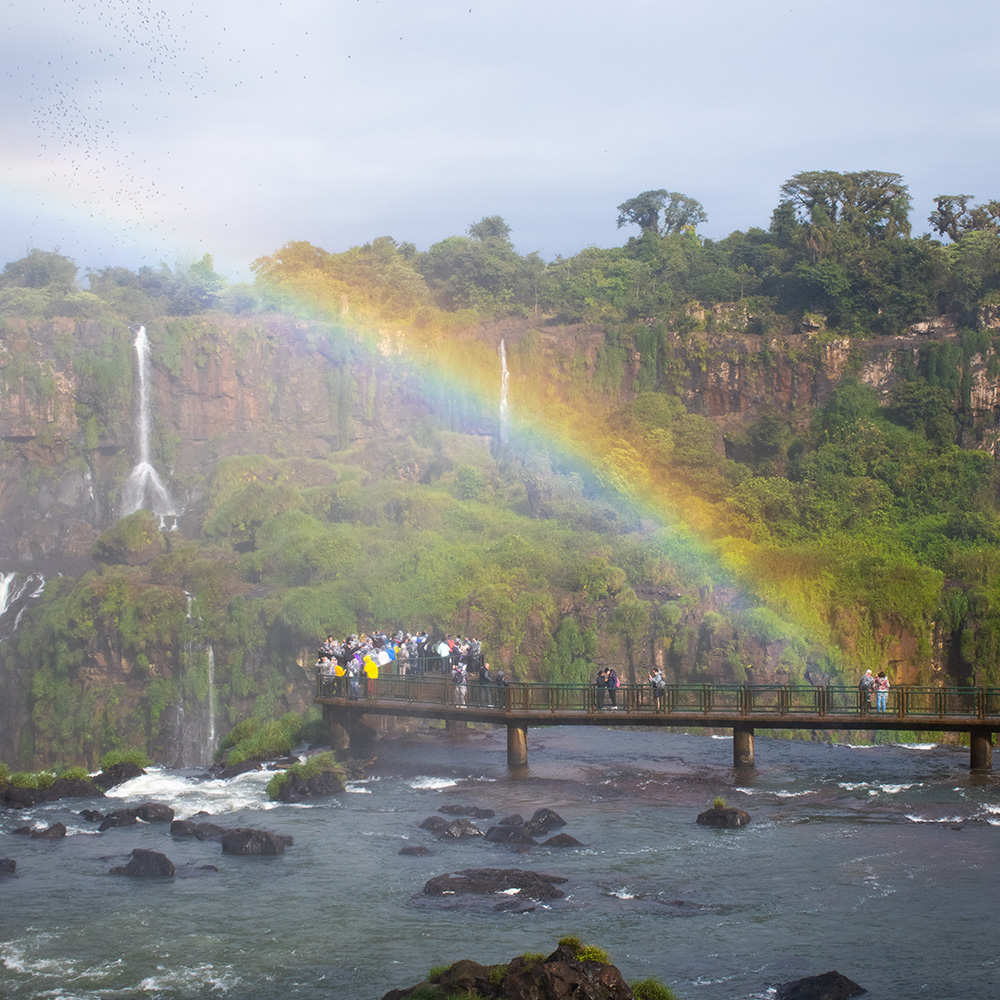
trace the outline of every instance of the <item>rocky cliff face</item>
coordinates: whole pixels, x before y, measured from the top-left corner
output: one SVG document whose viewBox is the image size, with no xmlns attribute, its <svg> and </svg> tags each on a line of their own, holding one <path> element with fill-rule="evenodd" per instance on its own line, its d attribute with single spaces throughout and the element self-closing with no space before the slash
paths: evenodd
<svg viewBox="0 0 1000 1000">
<path fill-rule="evenodd" d="M 219 458 L 249 454 L 322 458 L 349 445 L 369 456 L 373 469 L 383 469 L 396 439 L 405 437 L 434 404 L 414 388 L 400 360 L 404 336 L 391 335 L 374 352 L 336 345 L 313 324 L 276 317 L 244 319 L 212 317 L 150 325 L 153 456 L 157 469 L 186 507 L 178 526 L 180 535 L 197 536 L 209 477 Z M 0 329 L 0 573 L 81 574 L 97 566 L 91 551 L 100 534 L 118 520 L 121 488 L 136 457 L 134 334 L 127 327 L 62 320 L 37 323 L 9 320 Z M 664 371 L 691 410 L 716 422 L 720 452 L 726 435 L 741 430 L 770 407 L 804 422 L 848 374 L 874 387 L 884 400 L 902 371 L 929 344 L 955 342 L 960 335 L 953 322 L 945 319 L 915 327 L 899 337 L 860 341 L 837 337 L 818 329 L 799 329 L 769 337 L 721 332 L 667 334 Z M 510 346 L 529 335 L 539 337 L 545 370 L 568 371 L 582 365 L 589 378 L 606 341 L 604 331 L 594 327 L 538 328 L 519 320 L 469 334 L 496 345 L 502 335 Z M 164 647 L 158 660 L 137 671 L 115 654 L 116 642 L 98 638 L 79 676 L 80 690 L 141 689 L 152 678 L 177 674 L 181 657 L 179 649 Z M 993 426 L 1000 404 L 1000 378 L 986 357 L 975 355 L 967 372 L 973 431 L 965 444 L 995 453 L 998 433 Z M 685 613 L 692 644 L 673 661 L 650 640 L 649 656 L 677 677 L 683 676 L 698 649 L 710 661 L 714 647 L 721 662 L 725 637 L 703 627 L 704 612 L 724 605 L 726 596 L 702 595 Z M 301 710 L 311 697 L 309 662 L 289 666 L 287 707 Z M 454 429 L 481 436 L 495 431 L 491 415 L 474 406 L 453 415 Z M 887 628 L 881 636 L 898 652 L 897 665 L 903 680 L 915 659 L 915 639 Z M 634 392 L 644 360 L 635 344 L 625 349 L 620 391 Z M 777 664 L 781 648 L 761 649 L 752 654 L 759 665 Z M 27 696 L 23 683 L 8 679 L 7 694 L 19 702 Z M 419 480 L 422 470 L 400 466 L 397 476 Z M 14 726 L 0 757 L 18 742 Z M 527 381 L 534 373 L 514 371 L 511 379 Z"/>
</svg>

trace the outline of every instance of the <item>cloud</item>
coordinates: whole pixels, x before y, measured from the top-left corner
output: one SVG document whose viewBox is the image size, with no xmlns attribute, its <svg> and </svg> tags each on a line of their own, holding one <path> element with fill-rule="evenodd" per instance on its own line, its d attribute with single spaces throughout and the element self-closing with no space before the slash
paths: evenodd
<svg viewBox="0 0 1000 1000">
<path fill-rule="evenodd" d="M 159 263 L 195 249 L 215 253 L 222 267 L 246 273 L 250 261 L 290 239 L 307 238 L 333 251 L 386 234 L 426 247 L 489 213 L 506 217 L 519 250 L 568 255 L 590 244 L 611 245 L 624 239 L 615 227 L 616 204 L 649 187 L 680 190 L 702 201 L 710 217 L 702 232 L 717 238 L 735 229 L 767 225 L 782 182 L 800 169 L 875 169 L 898 171 L 912 185 L 914 230 L 920 231 L 935 194 L 961 189 L 984 199 L 996 196 L 994 170 L 1000 139 L 996 53 L 1000 16 L 992 3 L 958 0 L 950 6 L 948 31 L 937 3 L 845 0 L 810 2 L 595 2 L 404 0 L 221 0 L 202 6 L 187 0 L 46 0 L 45 4 L 14 0 L 0 41 L 3 161 L 0 198 L 8 214 L 0 255 L 21 256 L 26 245 L 60 246 L 84 265 Z"/>
</svg>

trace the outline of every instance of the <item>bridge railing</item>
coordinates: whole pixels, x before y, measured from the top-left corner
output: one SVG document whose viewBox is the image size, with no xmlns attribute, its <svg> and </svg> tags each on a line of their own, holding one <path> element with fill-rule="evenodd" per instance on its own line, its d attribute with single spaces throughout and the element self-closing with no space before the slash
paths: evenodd
<svg viewBox="0 0 1000 1000">
<path fill-rule="evenodd" d="M 371 683 L 363 676 L 358 679 L 360 699 L 395 703 L 500 709 L 509 712 L 572 712 L 593 713 L 616 710 L 631 713 L 694 716 L 720 713 L 774 717 L 777 724 L 782 716 L 879 715 L 874 694 L 870 705 L 855 686 L 682 684 L 668 685 L 658 695 L 650 684 L 625 684 L 611 692 L 589 684 L 511 683 L 501 686 L 470 680 L 461 691 L 448 676 L 383 675 Z M 885 714 L 898 718 L 940 718 L 994 719 L 1000 717 L 1000 688 L 896 686 L 887 693 Z M 351 698 L 351 691 L 346 679 L 319 673 L 316 692 L 319 698 Z"/>
</svg>

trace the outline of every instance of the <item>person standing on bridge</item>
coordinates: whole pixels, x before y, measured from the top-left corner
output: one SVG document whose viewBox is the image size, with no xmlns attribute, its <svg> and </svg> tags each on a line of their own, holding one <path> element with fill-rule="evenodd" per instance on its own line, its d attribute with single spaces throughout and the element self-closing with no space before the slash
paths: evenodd
<svg viewBox="0 0 1000 1000">
<path fill-rule="evenodd" d="M 652 687 L 653 701 L 653 706 L 658 709 L 661 705 L 661 700 L 664 696 L 666 684 L 661 671 L 658 667 L 654 667 L 653 671 L 648 675 L 648 679 Z"/>
<path fill-rule="evenodd" d="M 452 673 L 452 679 L 455 686 L 455 704 L 462 707 L 466 707 L 467 683 L 467 677 L 465 669 L 461 663 L 457 663 L 454 667 Z"/>
<path fill-rule="evenodd" d="M 608 667 L 602 667 L 597 674 L 595 683 L 596 687 L 596 693 L 597 709 L 602 710 L 604 709 L 607 686 Z"/>
<path fill-rule="evenodd" d="M 606 687 L 612 710 L 617 710 L 617 690 L 620 686 L 620 681 L 616 672 L 613 667 L 608 668 L 606 680 Z"/>
<path fill-rule="evenodd" d="M 887 700 L 887 694 L 890 686 L 887 676 L 884 671 L 880 671 L 875 679 L 874 684 L 876 695 L 877 711 L 883 714 L 886 710 Z"/>
<path fill-rule="evenodd" d="M 871 669 L 867 669 L 859 684 L 860 702 L 860 710 L 862 714 L 867 714 L 871 706 L 871 696 L 875 686 L 875 681 Z"/>
</svg>

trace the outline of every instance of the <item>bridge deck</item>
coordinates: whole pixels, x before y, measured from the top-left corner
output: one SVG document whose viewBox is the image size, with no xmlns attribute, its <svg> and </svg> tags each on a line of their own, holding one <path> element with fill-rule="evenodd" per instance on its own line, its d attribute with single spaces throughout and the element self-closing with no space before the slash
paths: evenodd
<svg viewBox="0 0 1000 1000">
<path fill-rule="evenodd" d="M 610 694 L 590 685 L 512 684 L 501 687 L 470 682 L 459 705 L 460 693 L 448 677 L 380 676 L 370 687 L 361 678 L 359 698 L 350 698 L 345 679 L 319 675 L 316 702 L 356 714 L 420 717 L 520 726 L 569 725 L 688 727 L 698 726 L 785 729 L 947 731 L 1000 730 L 1000 688 L 942 688 L 899 686 L 889 691 L 885 713 L 865 705 L 857 688 L 775 685 L 669 685 L 657 699 L 650 684 L 624 685 L 614 692 L 617 708 L 610 708 Z"/>
</svg>

